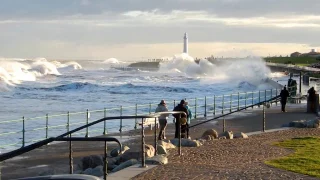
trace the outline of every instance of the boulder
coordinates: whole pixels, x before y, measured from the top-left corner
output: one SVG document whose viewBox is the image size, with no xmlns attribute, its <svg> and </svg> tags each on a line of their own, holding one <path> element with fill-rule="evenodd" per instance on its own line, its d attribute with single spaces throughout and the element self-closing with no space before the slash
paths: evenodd
<svg viewBox="0 0 320 180">
<path fill-rule="evenodd" d="M 181 139 L 181 146 L 184 147 L 198 147 L 202 145 L 200 142 L 201 141 L 195 140 L 185 139 Z M 171 140 L 172 144 L 174 144 L 176 146 L 180 145 L 179 144 L 179 139 L 176 138 Z"/>
<path fill-rule="evenodd" d="M 111 172 L 116 172 L 125 168 L 133 165 L 138 163 L 139 162 L 135 159 L 132 159 L 127 161 L 123 163 L 122 163 L 112 170 Z"/>
<path fill-rule="evenodd" d="M 169 149 L 176 148 L 176 146 L 171 143 L 169 139 L 167 142 L 166 142 L 162 140 L 160 141 L 158 141 L 158 145 L 162 145 L 165 149 Z"/>
<path fill-rule="evenodd" d="M 227 138 L 225 139 L 233 139 L 233 132 L 231 131 L 226 131 L 222 133 L 219 135 L 219 137 L 224 136 Z"/>
<path fill-rule="evenodd" d="M 214 140 L 215 139 L 214 136 L 210 135 L 206 135 L 206 136 L 201 137 L 201 139 L 208 141 Z"/>
<path fill-rule="evenodd" d="M 226 136 L 221 136 L 217 139 L 227 139 Z"/>
<path fill-rule="evenodd" d="M 216 130 L 212 129 L 209 129 L 205 131 L 201 137 L 203 137 L 209 135 L 213 136 L 215 139 L 218 138 L 218 134 Z"/>
<path fill-rule="evenodd" d="M 157 154 L 167 154 L 167 151 L 165 147 L 161 145 L 158 145 L 157 148 Z"/>
<path fill-rule="evenodd" d="M 307 127 L 307 123 L 306 120 L 300 120 L 296 121 L 293 121 L 289 123 L 289 127 L 303 128 Z"/>
<path fill-rule="evenodd" d="M 91 155 L 89 156 L 84 157 L 81 159 L 82 165 L 82 170 L 85 170 L 89 168 L 94 168 L 101 165 L 103 166 L 104 162 L 102 156 L 98 155 Z"/>
<path fill-rule="evenodd" d="M 85 169 L 82 173 L 82 174 L 91 175 L 93 170 L 92 168 L 89 168 Z"/>
<path fill-rule="evenodd" d="M 314 128 L 319 128 L 320 126 L 320 119 L 316 119 L 315 121 L 314 119 Z"/>
<path fill-rule="evenodd" d="M 235 133 L 234 136 L 234 138 L 248 138 L 248 135 L 244 134 L 246 133 L 240 132 L 239 133 Z"/>
<path fill-rule="evenodd" d="M 120 147 L 114 148 L 116 149 L 111 150 L 110 155 L 111 157 L 115 157 L 119 155 L 124 153 L 126 151 L 130 149 L 128 146 L 122 146 L 122 149 L 120 153 Z"/>
<path fill-rule="evenodd" d="M 141 159 L 141 148 L 137 147 L 136 148 L 132 148 L 126 151 L 121 155 L 119 157 L 119 162 L 121 163 L 127 161 L 131 159 L 135 159 L 137 160 Z M 153 146 L 151 145 L 146 144 L 145 147 L 145 156 L 148 157 L 153 157 L 155 153 L 155 150 Z"/>
<path fill-rule="evenodd" d="M 156 155 L 156 156 L 149 158 L 147 158 L 145 162 L 146 162 L 146 164 L 162 165 L 167 164 L 168 162 L 168 158 L 166 156 L 162 155 Z"/>
</svg>

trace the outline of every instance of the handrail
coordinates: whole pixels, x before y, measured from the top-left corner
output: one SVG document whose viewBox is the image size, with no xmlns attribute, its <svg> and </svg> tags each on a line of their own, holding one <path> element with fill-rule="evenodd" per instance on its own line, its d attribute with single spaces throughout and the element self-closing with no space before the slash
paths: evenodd
<svg viewBox="0 0 320 180">
<path fill-rule="evenodd" d="M 238 110 L 223 114 L 219 116 L 215 117 L 212 119 L 207 120 L 193 125 L 188 127 L 189 129 L 205 123 L 215 120 L 228 115 L 244 110 L 248 108 L 260 105 L 270 101 L 276 100 L 276 99 L 280 98 L 280 95 L 277 96 L 268 100 L 262 101 L 258 103 L 244 107 L 245 108 L 241 108 Z"/>
</svg>

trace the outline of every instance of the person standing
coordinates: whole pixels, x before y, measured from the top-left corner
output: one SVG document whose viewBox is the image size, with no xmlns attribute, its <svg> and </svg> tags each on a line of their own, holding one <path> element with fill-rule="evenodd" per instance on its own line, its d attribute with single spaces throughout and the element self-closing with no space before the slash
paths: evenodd
<svg viewBox="0 0 320 180">
<path fill-rule="evenodd" d="M 188 121 L 187 120 L 188 125 L 190 125 L 191 121 L 193 115 L 191 110 L 188 105 L 188 103 L 186 100 L 185 105 L 186 110 L 187 108 L 188 113 L 188 117 L 187 119 Z"/>
<path fill-rule="evenodd" d="M 185 102 L 185 100 L 181 100 L 179 104 L 172 110 L 175 111 L 182 111 L 186 113 L 184 114 L 173 114 L 173 115 L 175 118 L 176 119 L 175 124 L 175 129 L 176 127 L 175 134 L 175 138 L 178 138 L 179 136 L 179 132 L 180 118 L 187 118 L 188 116 L 188 112 L 186 108 L 185 106 L 184 108 Z M 188 132 L 188 129 L 187 130 Z"/>
<path fill-rule="evenodd" d="M 283 91 L 282 89 L 280 93 L 281 101 L 281 110 L 282 112 L 286 112 L 285 108 L 288 96 L 289 97 L 290 96 L 288 90 L 286 89 L 286 85 L 283 89 Z"/>
<path fill-rule="evenodd" d="M 159 137 L 158 135 L 158 140 L 161 140 L 166 139 L 165 135 L 165 131 L 167 124 L 167 119 L 169 115 L 167 114 L 162 114 L 164 115 L 160 115 L 158 119 L 159 119 L 160 128 Z M 161 100 L 160 105 L 159 103 L 155 111 L 156 113 L 161 112 L 168 112 L 168 107 L 167 109 L 166 104 L 164 100 Z"/>
<path fill-rule="evenodd" d="M 316 91 L 315 91 L 314 87 L 311 87 L 308 91 L 308 101 L 310 104 L 310 108 L 312 112 L 316 112 L 315 109 L 316 96 L 314 95 L 316 95 Z"/>
</svg>

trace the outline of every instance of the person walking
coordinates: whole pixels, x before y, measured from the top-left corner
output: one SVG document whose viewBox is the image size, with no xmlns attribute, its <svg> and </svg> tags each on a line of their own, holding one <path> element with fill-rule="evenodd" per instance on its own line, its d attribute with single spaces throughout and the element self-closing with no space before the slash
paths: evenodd
<svg viewBox="0 0 320 180">
<path fill-rule="evenodd" d="M 282 89 L 280 93 L 281 101 L 281 110 L 282 112 L 286 112 L 285 107 L 287 102 L 287 98 L 290 96 L 288 90 L 286 89 L 286 85 L 283 89 L 283 91 Z"/>
<path fill-rule="evenodd" d="M 311 87 L 308 91 L 308 101 L 310 104 L 310 109 L 312 112 L 316 112 L 315 109 L 316 96 L 316 92 L 314 88 L 315 87 Z"/>
<path fill-rule="evenodd" d="M 179 132 L 180 118 L 187 118 L 188 116 L 188 110 L 187 110 L 185 106 L 184 108 L 185 102 L 185 100 L 181 100 L 179 104 L 172 110 L 175 111 L 182 111 L 186 113 L 184 114 L 173 114 L 173 115 L 175 118 L 176 119 L 175 124 L 175 129 L 176 127 L 175 134 L 175 138 L 178 138 L 179 136 Z M 188 127 L 187 130 L 188 132 Z"/>
<path fill-rule="evenodd" d="M 165 132 L 165 131 L 167 124 L 167 119 L 169 115 L 170 114 L 162 114 L 164 115 L 160 115 L 158 119 L 159 119 L 160 128 L 159 137 L 158 135 L 158 140 L 161 140 L 166 139 Z M 161 100 L 161 101 L 158 105 L 155 111 L 156 113 L 161 112 L 168 112 L 168 107 L 167 109 L 166 104 L 164 100 Z"/>
<path fill-rule="evenodd" d="M 190 125 L 191 121 L 193 115 L 191 110 L 188 105 L 188 103 L 189 102 L 185 101 L 185 108 L 187 109 L 188 113 L 188 119 L 187 117 L 188 122 L 187 120 L 188 125 Z"/>
</svg>

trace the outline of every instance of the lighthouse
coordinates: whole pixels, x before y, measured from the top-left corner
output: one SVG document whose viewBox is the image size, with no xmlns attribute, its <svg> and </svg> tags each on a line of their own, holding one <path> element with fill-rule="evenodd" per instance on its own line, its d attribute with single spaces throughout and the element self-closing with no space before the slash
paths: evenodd
<svg viewBox="0 0 320 180">
<path fill-rule="evenodd" d="M 188 53 L 188 37 L 186 32 L 184 35 L 184 40 L 183 53 L 189 54 Z"/>
</svg>

